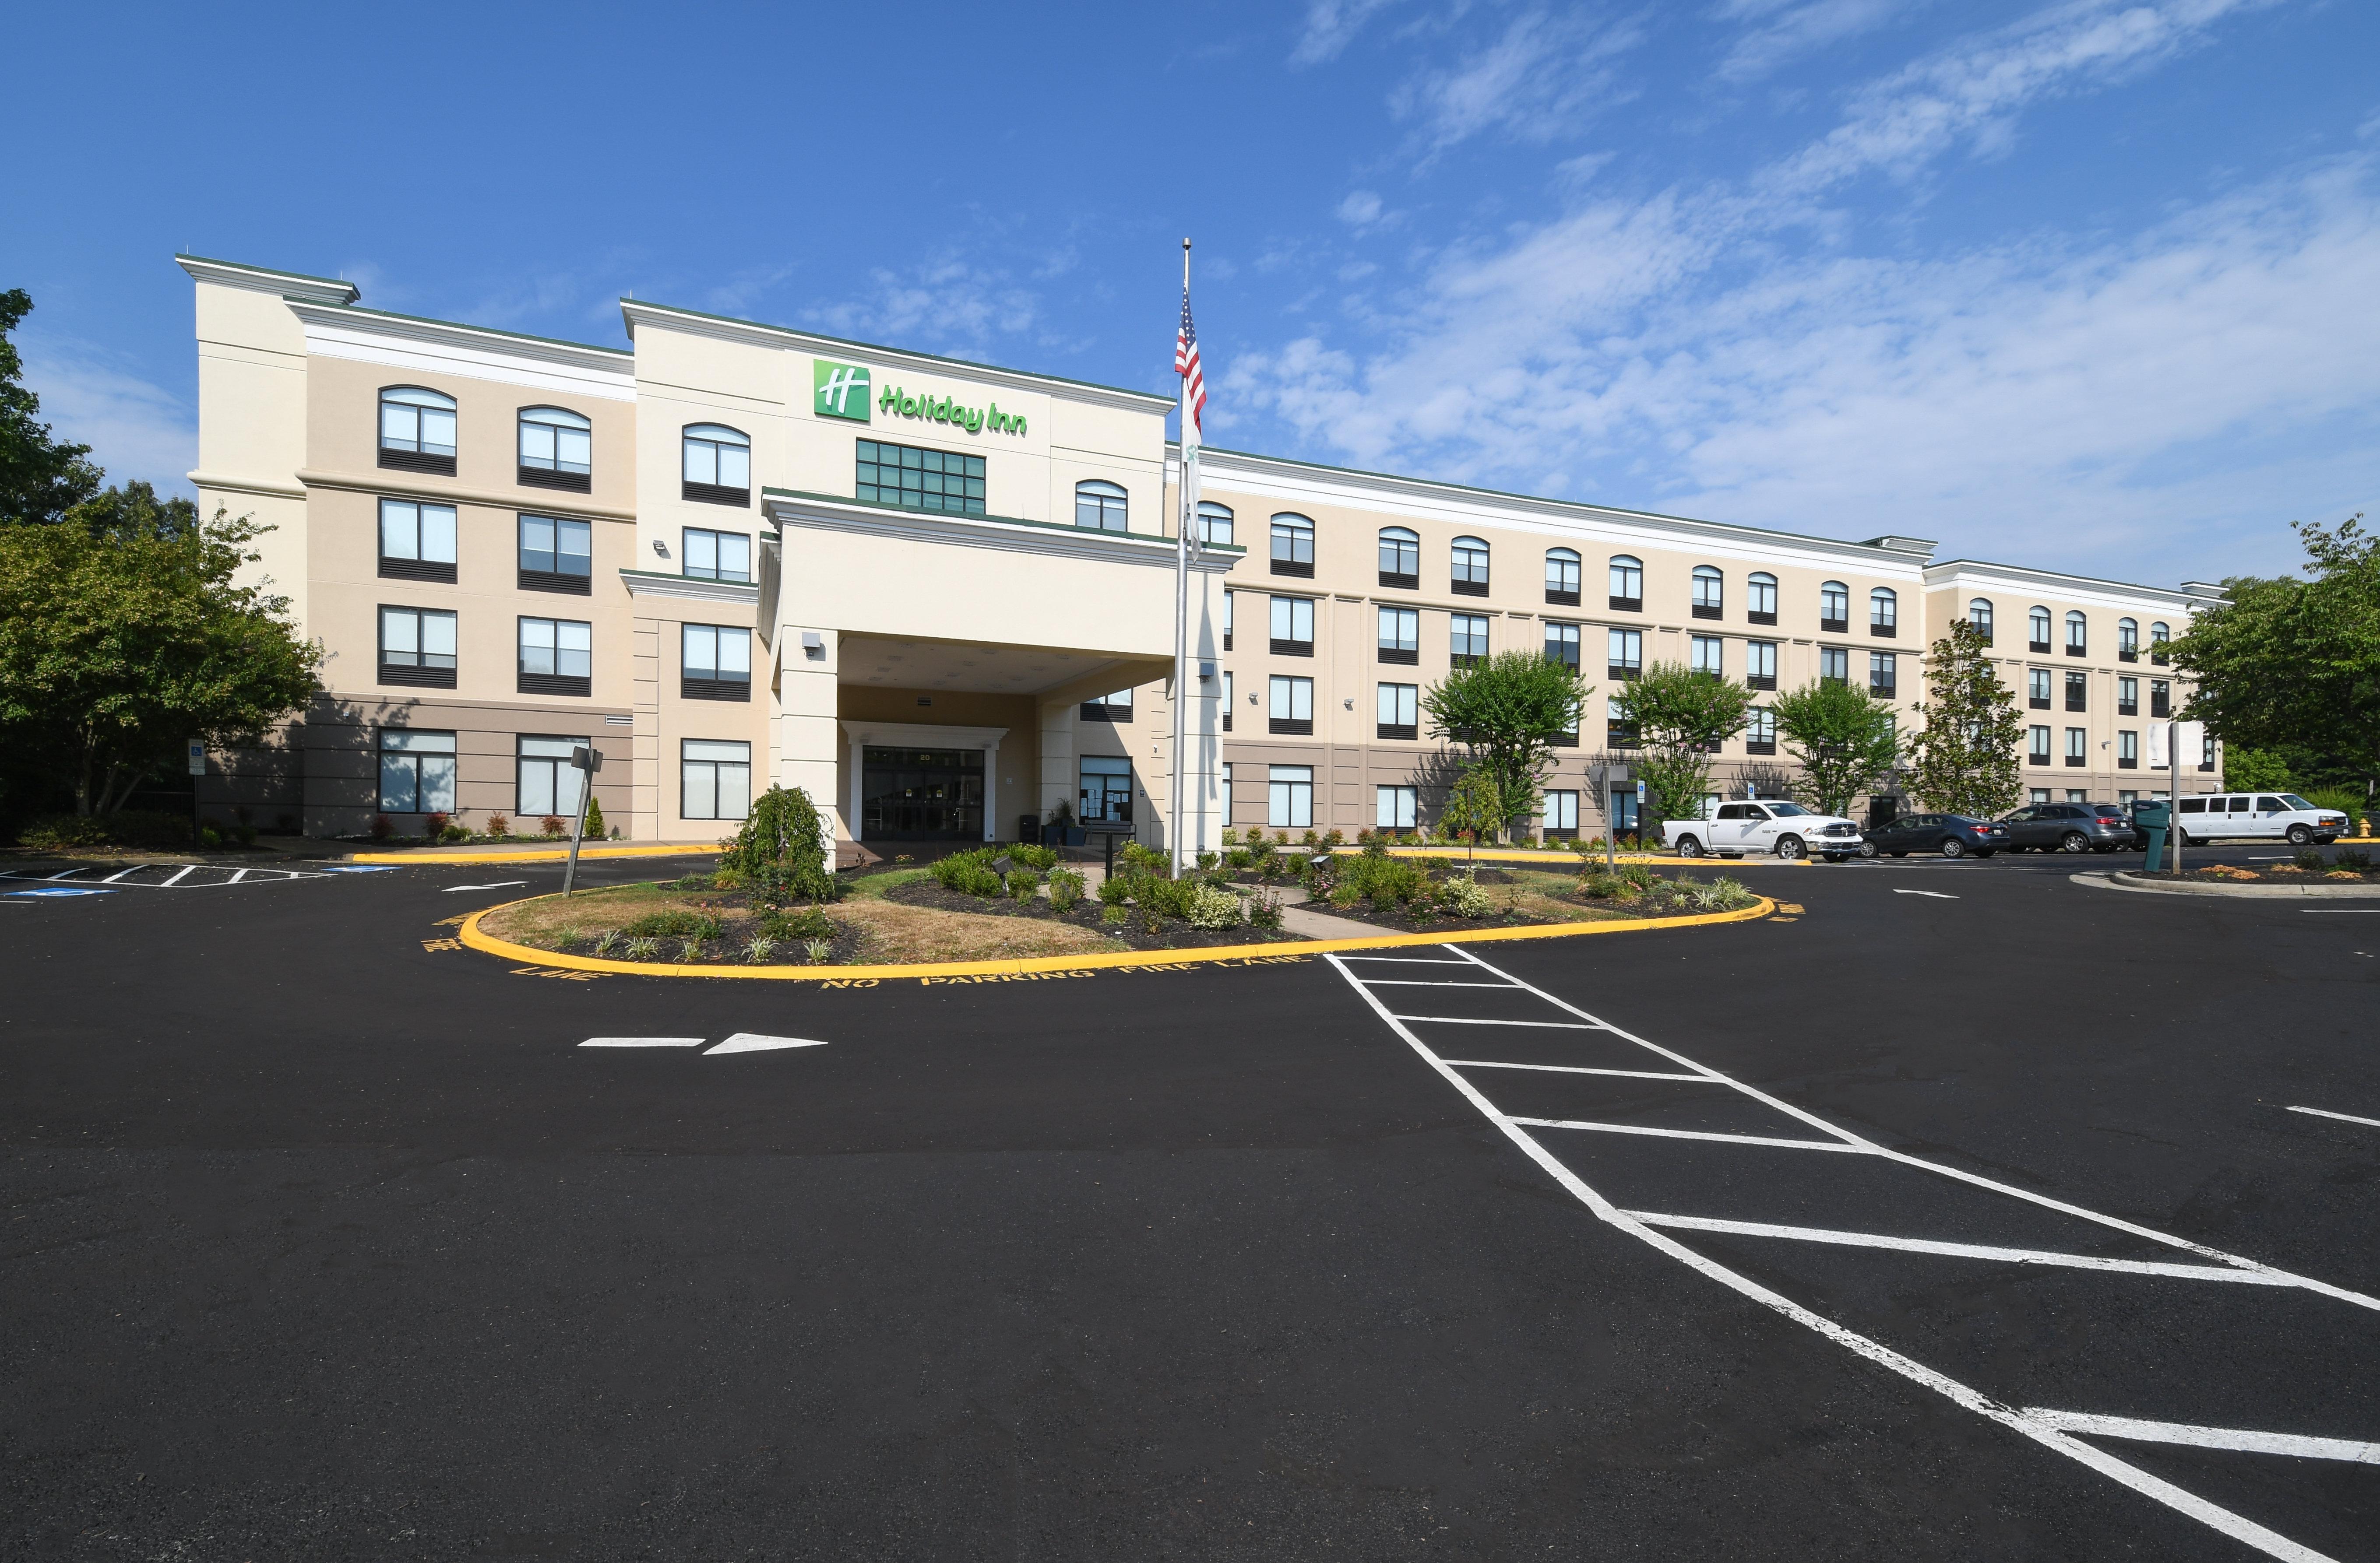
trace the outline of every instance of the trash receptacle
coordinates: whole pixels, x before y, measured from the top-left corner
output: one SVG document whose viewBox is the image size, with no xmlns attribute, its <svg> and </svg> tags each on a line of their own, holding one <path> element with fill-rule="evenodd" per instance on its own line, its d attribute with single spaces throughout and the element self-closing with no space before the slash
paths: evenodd
<svg viewBox="0 0 2380 1563">
<path fill-rule="evenodd" d="M 1033 813 L 1019 815 L 1018 842 L 1024 844 L 1040 844 L 1042 841 L 1040 826 L 1037 817 Z"/>
<path fill-rule="evenodd" d="M 2147 829 L 2143 872 L 2165 872 L 2164 853 L 2167 832 L 2163 824 L 2153 824 Z"/>
</svg>

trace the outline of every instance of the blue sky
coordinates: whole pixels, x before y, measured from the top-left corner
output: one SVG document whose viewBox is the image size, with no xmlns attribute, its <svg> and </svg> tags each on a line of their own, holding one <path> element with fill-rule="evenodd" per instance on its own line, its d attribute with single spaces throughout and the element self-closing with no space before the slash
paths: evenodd
<svg viewBox="0 0 2380 1563">
<path fill-rule="evenodd" d="M 1278 6 L 414 7 L 302 18 L 284 8 L 45 6 L 13 24 L 11 189 L 0 208 L 0 281 L 36 297 L 21 342 L 49 417 L 117 475 L 177 486 L 195 455 L 189 294 L 175 249 L 348 276 L 372 306 L 606 344 L 624 341 L 615 299 L 638 297 L 1114 383 L 1167 390 L 1181 236 L 1195 235 L 1213 443 L 1838 537 L 1924 535 L 1959 554 L 2158 582 L 2287 568 L 2298 556 L 2287 524 L 2380 507 L 2380 7 L 2325 0 L 2150 0 L 1998 6 L 1899 0 L 1708 0 L 1632 6 L 1323 0 Z"/>
</svg>

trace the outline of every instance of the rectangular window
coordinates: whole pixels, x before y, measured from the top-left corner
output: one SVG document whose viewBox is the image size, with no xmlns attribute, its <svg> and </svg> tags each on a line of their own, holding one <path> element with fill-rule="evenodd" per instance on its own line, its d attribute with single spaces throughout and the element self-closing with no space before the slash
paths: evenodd
<svg viewBox="0 0 2380 1563">
<path fill-rule="evenodd" d="M 2087 757 L 2087 730 L 2077 727 L 2067 727 L 2065 731 L 2065 746 L 2064 762 L 2069 767 L 2080 767 L 2085 764 Z"/>
<path fill-rule="evenodd" d="M 1233 619 L 1235 593 L 1227 589 L 1222 595 L 1223 602 L 1223 636 L 1222 650 L 1229 651 L 1233 649 Z"/>
<path fill-rule="evenodd" d="M 1610 790 L 1609 816 L 1614 835 L 1635 832 L 1639 823 L 1638 805 L 1633 784 L 1614 786 Z"/>
<path fill-rule="evenodd" d="M 1578 793 L 1574 790 L 1550 790 L 1543 794 L 1542 834 L 1548 839 L 1565 839 L 1576 836 L 1578 826 Z"/>
<path fill-rule="evenodd" d="M 2202 739 L 2201 756 L 2197 769 L 2203 772 L 2212 772 L 2216 767 L 2216 741 L 2210 734 Z"/>
<path fill-rule="evenodd" d="M 1314 527 L 1310 521 L 1294 514 L 1284 513 L 1271 517 L 1269 528 L 1269 574 L 1311 578 L 1314 574 Z"/>
<path fill-rule="evenodd" d="M 2138 769 L 2140 761 L 2139 749 L 2139 735 L 2136 730 L 2119 730 L 2117 735 L 2119 769 Z"/>
<path fill-rule="evenodd" d="M 1378 610 L 1378 660 L 1383 663 L 1418 664 L 1418 610 L 1383 607 Z"/>
<path fill-rule="evenodd" d="M 2028 672 L 2028 709 L 2047 710 L 2051 708 L 2052 674 L 2048 669 L 2033 669 Z"/>
<path fill-rule="evenodd" d="M 1870 657 L 1869 693 L 1873 698 L 1897 698 L 1897 653 L 1871 652 Z"/>
<path fill-rule="evenodd" d="M 586 521 L 522 514 L 517 518 L 517 585 L 519 589 L 591 595 L 591 524 Z"/>
<path fill-rule="evenodd" d="M 1465 668 L 1477 666 L 1488 657 L 1488 620 L 1485 615 L 1451 614 L 1450 618 L 1450 660 L 1451 667 Z"/>
<path fill-rule="evenodd" d="M 1747 723 L 1744 733 L 1747 755 L 1772 755 L 1776 754 L 1777 721 L 1774 710 L 1755 707 L 1747 714 Z"/>
<path fill-rule="evenodd" d="M 457 617 L 456 612 L 382 606 L 380 610 L 379 684 L 446 688 L 457 687 Z"/>
<path fill-rule="evenodd" d="M 2064 709 L 2070 712 L 2081 712 L 2086 710 L 2087 675 L 2082 672 L 2069 672 L 2064 677 Z"/>
<path fill-rule="evenodd" d="M 1234 705 L 1233 674 L 1229 670 L 1222 672 L 1222 697 L 1220 717 L 1220 730 L 1228 733 L 1233 730 L 1233 709 Z"/>
<path fill-rule="evenodd" d="M 1746 648 L 1746 685 L 1753 690 L 1774 691 L 1777 687 L 1778 645 L 1773 641 L 1749 641 Z"/>
<path fill-rule="evenodd" d="M 1694 671 L 1716 678 L 1724 676 L 1723 652 L 1724 639 L 1718 636 L 1694 636 L 1690 637 L 1690 650 L 1691 665 Z"/>
<path fill-rule="evenodd" d="M 1612 628 L 1608 631 L 1608 653 L 1607 674 L 1610 680 L 1633 680 L 1641 674 L 1643 631 Z"/>
<path fill-rule="evenodd" d="M 1638 729 L 1623 700 L 1614 697 L 1607 701 L 1607 746 L 1613 749 L 1633 749 L 1638 746 Z"/>
<path fill-rule="evenodd" d="M 750 631 L 738 627 L 687 624 L 682 625 L 682 663 L 681 694 L 683 698 L 743 702 L 750 699 Z"/>
<path fill-rule="evenodd" d="M 2119 804 L 2128 807 L 2138 801 L 2140 794 L 2136 790 L 2124 790 L 2118 793 L 2118 800 Z"/>
<path fill-rule="evenodd" d="M 591 696 L 591 623 L 522 616 L 518 621 L 517 693 L 585 697 Z"/>
<path fill-rule="evenodd" d="M 1575 672 L 1581 666 L 1581 635 L 1579 625 L 1548 622 L 1545 626 L 1544 650 L 1548 660 L 1562 664 Z"/>
<path fill-rule="evenodd" d="M 1081 717 L 1086 721 L 1113 723 L 1129 723 L 1133 719 L 1134 691 L 1128 688 L 1110 693 L 1094 700 L 1084 702 L 1081 707 Z"/>
<path fill-rule="evenodd" d="M 690 819 L 742 820 L 748 816 L 750 796 L 750 746 L 749 743 L 687 739 L 681 741 L 681 816 Z"/>
<path fill-rule="evenodd" d="M 686 577 L 744 583 L 751 582 L 749 537 L 746 534 L 685 527 L 682 532 L 683 573 Z"/>
<path fill-rule="evenodd" d="M 2047 766 L 2050 762 L 2052 734 L 2047 725 L 2031 725 L 2028 730 L 2028 759 L 2032 765 Z"/>
<path fill-rule="evenodd" d="M 1313 730 L 1312 714 L 1313 679 L 1309 677 L 1274 675 L 1269 678 L 1269 732 L 1278 734 L 1309 735 Z"/>
<path fill-rule="evenodd" d="M 1269 826 L 1306 829 L 1313 826 L 1313 767 L 1273 765 L 1269 768 Z"/>
<path fill-rule="evenodd" d="M 2126 675 L 2118 679 L 2118 715 L 2122 716 L 2137 716 L 2139 704 L 2139 678 Z"/>
<path fill-rule="evenodd" d="M 985 457 L 862 439 L 856 442 L 856 498 L 917 511 L 985 515 L 986 471 Z"/>
<path fill-rule="evenodd" d="M 457 581 L 456 512 L 454 507 L 382 498 L 380 503 L 379 576 L 453 583 Z"/>
<path fill-rule="evenodd" d="M 2048 803 L 2051 799 L 2050 790 L 2043 788 L 2029 789 L 2028 801 L 2034 805 Z"/>
<path fill-rule="evenodd" d="M 1417 788 L 1413 786 L 1381 785 L 1376 787 L 1376 828 L 1382 830 L 1410 830 L 1417 828 Z"/>
<path fill-rule="evenodd" d="M 2151 680 L 2151 717 L 2156 719 L 2168 719 L 2171 714 L 2170 684 L 2165 680 Z"/>
<path fill-rule="evenodd" d="M 522 734 L 516 740 L 516 791 L 515 814 L 524 821 L 549 817 L 575 819 L 579 806 L 583 773 L 569 763 L 574 748 L 589 745 L 589 739 Z"/>
<path fill-rule="evenodd" d="M 385 813 L 453 813 L 455 808 L 456 738 L 455 733 L 382 728 L 379 745 L 379 811 Z"/>
<path fill-rule="evenodd" d="M 1377 686 L 1377 736 L 1381 739 L 1412 740 L 1417 738 L 1418 685 L 1404 684 L 1381 684 Z"/>
<path fill-rule="evenodd" d="M 1315 634 L 1315 604 L 1312 599 L 1275 596 L 1270 598 L 1270 651 L 1276 655 L 1312 657 Z"/>
<path fill-rule="evenodd" d="M 2067 789 L 2065 795 L 2065 801 L 2070 804 L 2082 804 L 2087 801 L 2087 794 L 2083 790 L 2072 789 Z"/>
<path fill-rule="evenodd" d="M 1232 768 L 1231 762 L 1222 762 L 1220 769 L 1219 797 L 1220 818 L 1222 825 L 1227 827 L 1231 825 L 1232 818 Z"/>
<path fill-rule="evenodd" d="M 1850 654 L 1847 648 L 1821 647 L 1819 650 L 1820 682 L 1847 685 L 1850 681 Z"/>
</svg>

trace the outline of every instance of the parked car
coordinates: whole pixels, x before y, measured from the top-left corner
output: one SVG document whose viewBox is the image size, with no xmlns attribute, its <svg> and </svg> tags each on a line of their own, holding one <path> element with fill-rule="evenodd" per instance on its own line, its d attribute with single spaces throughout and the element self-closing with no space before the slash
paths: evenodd
<svg viewBox="0 0 2380 1563">
<path fill-rule="evenodd" d="M 1935 852 L 1949 859 L 1971 855 L 1986 859 L 2009 843 L 2004 825 L 1952 814 L 1919 814 L 1900 817 L 1864 833 L 1861 847 L 1862 856 L 1889 855 L 1902 858 L 1913 852 Z"/>
<path fill-rule="evenodd" d="M 2007 829 L 2009 848 L 2015 853 L 2030 850 L 2109 853 L 2139 846 L 2143 839 L 2128 812 L 2119 804 L 2043 803 L 2017 809 L 1998 821 Z"/>
<path fill-rule="evenodd" d="M 1831 861 L 1860 854 L 1859 827 L 1848 818 L 1815 814 L 1798 804 L 1780 800 L 1719 804 L 1707 818 L 1665 821 L 1661 840 L 1682 856 L 1693 857 L 1709 854 L 1736 858 L 1756 853 L 1773 853 L 1782 858 L 1822 857 Z"/>
<path fill-rule="evenodd" d="M 2294 794 L 2251 794 L 2180 797 L 2176 804 L 2178 826 L 2183 844 L 2223 839 L 2285 840 L 2294 845 L 2328 844 L 2348 831 L 2349 820 L 2342 811 L 2321 809 Z"/>
</svg>

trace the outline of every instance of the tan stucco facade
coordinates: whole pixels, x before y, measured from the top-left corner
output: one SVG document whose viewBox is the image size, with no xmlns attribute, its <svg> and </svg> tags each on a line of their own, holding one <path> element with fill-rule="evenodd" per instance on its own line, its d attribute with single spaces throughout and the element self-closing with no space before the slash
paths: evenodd
<svg viewBox="0 0 2380 1563">
<path fill-rule="evenodd" d="M 326 651 L 324 697 L 289 731 L 285 762 L 227 765 L 242 787 L 222 796 L 323 835 L 358 835 L 382 816 L 408 834 L 432 803 L 474 823 L 521 808 L 529 740 L 591 740 L 607 757 L 596 791 L 609 822 L 634 840 L 718 840 L 769 784 L 802 787 L 832 816 L 839 839 L 1014 839 L 1019 823 L 1111 794 L 1141 839 L 1165 844 L 1171 831 L 1178 467 L 1161 396 L 951 360 L 636 301 L 623 303 L 627 348 L 593 347 L 367 310 L 345 283 L 183 257 L 198 294 L 201 503 L 271 524 L 260 567 Z M 1894 669 L 1897 703 L 1918 699 L 1927 640 L 1978 595 L 1997 603 L 1997 645 L 2023 699 L 2025 614 L 2035 602 L 2092 617 L 2087 653 L 2052 665 L 2090 673 L 2085 764 L 2028 781 L 2102 797 L 2149 784 L 2118 765 L 2117 680 L 2138 673 L 2147 727 L 2147 624 L 2182 626 L 2203 596 L 1960 562 L 1936 563 L 1923 540 L 1839 541 L 1208 450 L 1200 497 L 1232 511 L 1232 545 L 1202 549 L 1188 576 L 1189 672 L 1182 845 L 1211 848 L 1226 824 L 1365 828 L 1408 786 L 1427 819 L 1444 779 L 1438 744 L 1381 732 L 1381 685 L 1425 688 L 1448 673 L 1457 627 L 1492 651 L 1571 644 L 1593 694 L 1553 779 L 1585 832 L 1605 826 L 1586 766 L 1604 745 L 1621 643 L 1643 664 L 1699 660 L 1734 679 L 1773 659 L 1775 687 Z M 978 499 L 864 498 L 859 464 L 887 445 L 980 477 Z M 391 454 L 381 436 L 381 399 L 400 387 L 452 400 L 452 454 Z M 587 471 L 564 484 L 518 457 L 523 411 L 547 406 L 587 420 Z M 382 557 L 382 503 L 452 507 L 454 556 L 429 566 Z M 452 622 L 451 667 L 392 665 L 387 612 Z M 528 568 L 521 539 L 540 522 L 585 528 L 587 570 L 567 579 Z M 749 451 L 742 484 L 690 480 L 686 443 L 698 425 Z M 585 684 L 531 676 L 521 646 L 549 632 L 588 643 Z M 453 764 L 400 798 L 387 769 L 415 733 Z M 1311 526 L 1310 573 L 1277 570 L 1269 539 L 1276 515 Z M 1311 647 L 1275 647 L 1267 632 L 1276 595 L 1310 604 Z M 1078 487 L 1122 498 L 1123 531 L 1075 526 Z M 1419 563 L 1412 582 L 1382 578 L 1382 529 L 1411 532 Z M 1306 680 L 1311 709 L 1298 732 L 1273 719 L 1273 680 Z M 1781 759 L 1738 737 L 1714 767 L 1720 786 Z M 1412 660 L 1379 652 L 1381 610 L 1415 615 Z M 817 385 L 835 369 L 865 382 L 833 417 Z M 1576 601 L 1549 589 L 1548 554 L 1576 554 Z M 1636 561 L 1642 591 L 1625 603 L 1608 591 L 1614 558 Z M 1454 579 L 1457 541 L 1487 551 L 1486 582 Z M 2116 623 L 2141 624 L 2142 665 L 2117 660 Z M 1752 590 L 1765 582 L 1774 623 L 1756 615 Z M 1847 622 L 1820 617 L 1839 587 Z"/>
</svg>

